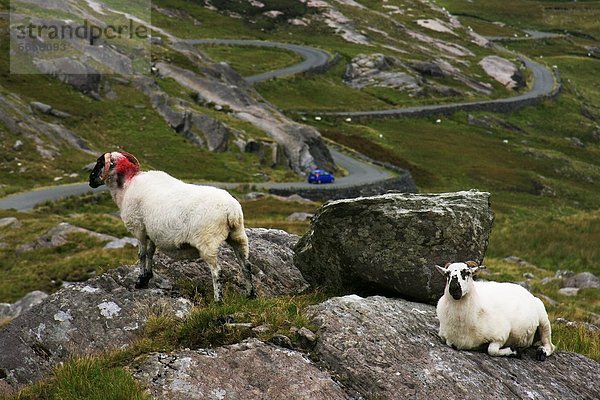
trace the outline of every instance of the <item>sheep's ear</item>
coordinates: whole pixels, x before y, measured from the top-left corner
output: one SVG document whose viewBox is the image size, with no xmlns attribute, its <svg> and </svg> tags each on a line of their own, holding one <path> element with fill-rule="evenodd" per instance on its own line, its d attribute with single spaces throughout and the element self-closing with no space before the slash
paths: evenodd
<svg viewBox="0 0 600 400">
<path fill-rule="evenodd" d="M 134 156 L 130 153 L 125 151 L 120 151 L 120 153 L 130 161 L 130 162 L 139 167 L 140 165 L 140 164 L 136 157 Z"/>
<path fill-rule="evenodd" d="M 485 269 L 487 268 L 483 265 L 478 265 L 480 266 L 471 267 L 470 270 L 472 274 L 476 274 L 477 273 L 481 270 Z"/>
<path fill-rule="evenodd" d="M 111 153 L 109 152 L 104 154 L 104 161 L 103 172 L 101 178 L 101 180 L 104 184 L 108 178 L 110 170 L 111 164 Z"/>
<path fill-rule="evenodd" d="M 442 274 L 447 275 L 448 272 L 446 268 L 444 267 L 438 266 L 440 265 L 435 265 L 436 269 L 442 273 Z M 448 265 L 450 264 L 446 264 L 446 266 Z"/>
</svg>

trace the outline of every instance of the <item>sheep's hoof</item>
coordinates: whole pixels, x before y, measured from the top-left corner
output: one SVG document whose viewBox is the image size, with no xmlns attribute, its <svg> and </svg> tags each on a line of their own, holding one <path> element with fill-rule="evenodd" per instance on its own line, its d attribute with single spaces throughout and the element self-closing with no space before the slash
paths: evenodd
<svg viewBox="0 0 600 400">
<path fill-rule="evenodd" d="M 536 357 L 538 361 L 545 361 L 547 357 L 545 350 L 543 347 L 539 347 L 537 350 Z"/>
<path fill-rule="evenodd" d="M 150 279 L 153 277 L 153 273 L 151 272 L 147 274 L 143 274 L 139 276 L 137 281 L 135 284 L 135 288 L 137 289 L 141 289 L 148 288 L 148 284 Z"/>
<path fill-rule="evenodd" d="M 522 359 L 523 353 L 523 349 L 518 347 L 512 347 L 511 345 L 510 349 L 515 353 L 509 356 L 515 358 L 519 359 Z"/>
</svg>

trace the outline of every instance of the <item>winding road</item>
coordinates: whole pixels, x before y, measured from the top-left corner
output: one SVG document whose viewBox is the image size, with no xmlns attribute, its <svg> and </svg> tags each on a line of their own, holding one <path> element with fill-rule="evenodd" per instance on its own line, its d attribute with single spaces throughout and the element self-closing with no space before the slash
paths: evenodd
<svg viewBox="0 0 600 400">
<path fill-rule="evenodd" d="M 192 45 L 205 44 L 246 46 L 278 48 L 294 52 L 302 57 L 303 61 L 291 66 L 247 77 L 244 79 L 250 83 L 255 83 L 268 80 L 274 78 L 300 73 L 316 68 L 324 66 L 330 61 L 330 55 L 326 52 L 316 48 L 285 43 L 256 40 L 218 39 L 178 39 L 179 42 Z"/>
<path fill-rule="evenodd" d="M 525 101 L 551 95 L 556 89 L 553 73 L 542 65 L 531 60 L 523 58 L 523 62 L 533 72 L 533 86 L 529 92 L 513 97 L 494 100 L 435 105 L 368 111 L 318 113 L 322 115 L 356 117 L 371 117 L 404 116 L 451 112 L 459 110 L 468 110 L 492 108 L 504 104 L 518 104 Z M 216 39 L 178 39 L 182 43 L 193 45 L 204 44 L 238 45 L 282 48 L 296 53 L 303 57 L 302 62 L 288 67 L 245 78 L 250 84 L 274 78 L 302 72 L 325 66 L 330 60 L 328 53 L 322 50 L 305 46 L 284 43 L 253 40 Z M 87 183 L 77 183 L 37 189 L 11 195 L 0 199 L 0 209 L 15 209 L 19 211 L 27 211 L 39 204 L 60 199 L 69 196 L 104 190 L 107 188 L 91 189 Z M 333 149 L 329 149 L 336 164 L 348 171 L 348 176 L 335 179 L 335 183 L 326 185 L 331 188 L 358 186 L 383 180 L 393 176 L 390 172 L 367 162 L 350 156 Z M 305 182 L 285 182 L 281 183 L 252 183 L 258 189 L 282 189 L 287 188 L 302 189 L 315 187 Z M 211 183 L 210 185 L 225 188 L 230 188 L 240 185 L 240 183 Z"/>
<path fill-rule="evenodd" d="M 0 209 L 15 209 L 19 211 L 27 211 L 44 202 L 58 200 L 70 196 L 107 190 L 106 185 L 96 189 L 90 188 L 87 182 L 62 185 L 31 190 L 26 192 L 18 193 L 0 199 Z M 336 178 L 335 183 L 326 185 L 328 187 L 335 188 L 357 186 L 379 181 L 389 178 L 393 175 L 388 171 L 356 158 L 350 156 L 333 149 L 329 149 L 336 164 L 348 171 L 348 176 Z M 315 187 L 315 185 L 304 182 L 278 182 L 276 183 L 251 183 L 258 189 L 302 189 Z M 229 189 L 248 183 L 218 183 L 210 182 L 209 185 Z"/>
</svg>

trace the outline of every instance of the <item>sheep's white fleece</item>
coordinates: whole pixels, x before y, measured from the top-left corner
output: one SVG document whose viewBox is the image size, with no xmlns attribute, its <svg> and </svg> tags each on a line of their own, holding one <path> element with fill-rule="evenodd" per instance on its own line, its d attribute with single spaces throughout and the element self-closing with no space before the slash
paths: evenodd
<svg viewBox="0 0 600 400">
<path fill-rule="evenodd" d="M 227 191 L 209 186 L 201 186 L 185 183 L 161 171 L 140 172 L 125 186 L 119 206 L 122 219 L 128 229 L 136 234 L 145 230 L 148 237 L 152 238 L 158 248 L 164 251 L 174 250 L 185 244 L 202 245 L 204 241 L 218 238 L 219 242 L 225 239 L 232 227 L 243 227 L 243 213 L 239 202 L 234 198 Z"/>
<path fill-rule="evenodd" d="M 549 321 L 543 303 L 524 288 L 515 284 L 507 283 L 472 281 L 472 286 L 467 296 L 459 300 L 455 300 L 449 295 L 447 286 L 445 295 L 438 301 L 437 312 L 440 323 L 440 336 L 450 345 L 460 349 L 474 349 L 487 343 L 498 342 L 505 346 L 528 347 L 533 344 L 534 335 L 541 321 Z"/>
</svg>

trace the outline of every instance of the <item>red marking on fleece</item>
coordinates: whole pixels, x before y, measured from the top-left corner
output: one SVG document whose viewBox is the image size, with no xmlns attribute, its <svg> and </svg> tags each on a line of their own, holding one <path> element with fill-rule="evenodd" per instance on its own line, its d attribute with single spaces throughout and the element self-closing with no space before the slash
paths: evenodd
<svg viewBox="0 0 600 400">
<path fill-rule="evenodd" d="M 139 166 L 133 163 L 125 157 L 120 157 L 116 162 L 116 166 L 115 168 L 117 175 L 120 175 L 124 177 L 126 182 L 130 180 L 140 171 Z"/>
</svg>

